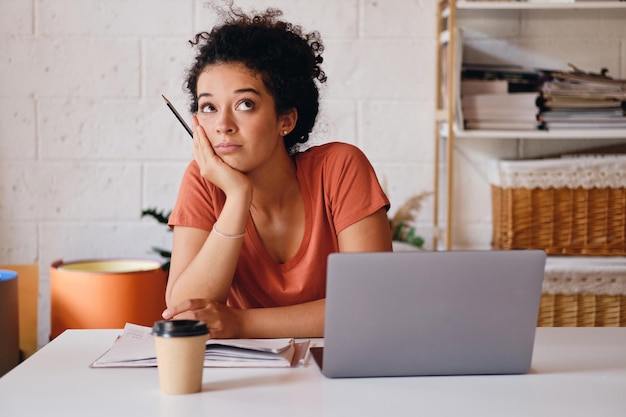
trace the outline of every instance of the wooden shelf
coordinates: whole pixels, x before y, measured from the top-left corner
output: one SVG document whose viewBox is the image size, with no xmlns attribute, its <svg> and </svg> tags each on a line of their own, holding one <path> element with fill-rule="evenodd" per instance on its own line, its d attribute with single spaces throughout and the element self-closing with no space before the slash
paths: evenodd
<svg viewBox="0 0 626 417">
<path fill-rule="evenodd" d="M 507 10 L 519 11 L 522 18 L 537 18 L 542 14 L 530 12 L 545 10 L 581 11 L 615 10 L 619 17 L 626 9 L 626 1 L 585 1 L 557 2 L 489 1 L 447 0 L 439 0 L 437 19 L 437 66 L 435 119 L 434 198 L 433 247 L 438 249 L 440 241 L 445 249 L 452 249 L 452 208 L 454 204 L 453 181 L 455 140 L 479 139 L 494 140 L 603 140 L 617 140 L 626 142 L 626 129 L 586 129 L 509 131 L 505 130 L 461 130 L 459 118 L 461 113 L 454 107 L 458 105 L 458 90 L 460 83 L 459 60 L 463 37 L 459 38 L 458 21 L 485 12 Z M 439 221 L 440 190 L 445 198 L 442 211 L 443 221 Z M 441 161 L 445 161 L 445 172 L 440 171 Z M 485 13 L 486 18 L 498 15 Z M 529 11 L 528 16 L 524 15 L 523 11 Z"/>
<path fill-rule="evenodd" d="M 581 1 L 561 3 L 557 2 L 524 2 L 512 1 L 508 2 L 500 1 L 465 1 L 459 0 L 456 4 L 457 10 L 534 10 L 557 9 L 613 9 L 626 8 L 626 2 L 620 1 L 595 1 L 581 2 Z"/>
<path fill-rule="evenodd" d="M 541 130 L 531 131 L 486 130 L 455 130 L 455 137 L 458 139 L 482 138 L 487 139 L 533 139 L 544 140 L 567 139 L 626 139 L 626 129 L 570 129 L 564 130 L 543 131 Z"/>
</svg>

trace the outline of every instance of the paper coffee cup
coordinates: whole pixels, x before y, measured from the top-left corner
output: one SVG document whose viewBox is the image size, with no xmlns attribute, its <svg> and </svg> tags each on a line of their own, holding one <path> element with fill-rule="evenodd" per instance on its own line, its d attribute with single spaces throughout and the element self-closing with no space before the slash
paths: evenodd
<svg viewBox="0 0 626 417">
<path fill-rule="evenodd" d="M 161 391 L 166 394 L 184 394 L 200 392 L 202 387 L 202 378 L 206 341 L 209 330 L 205 322 L 196 320 L 163 320 L 155 323 L 152 330 L 154 337 L 157 356 L 157 365 Z"/>
</svg>

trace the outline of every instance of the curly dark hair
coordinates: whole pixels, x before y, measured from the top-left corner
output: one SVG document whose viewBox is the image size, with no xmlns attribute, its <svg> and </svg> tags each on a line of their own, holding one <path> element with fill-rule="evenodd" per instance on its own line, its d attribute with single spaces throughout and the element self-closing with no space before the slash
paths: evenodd
<svg viewBox="0 0 626 417">
<path fill-rule="evenodd" d="M 191 98 L 190 111 L 196 114 L 198 105 L 197 94 L 197 82 L 200 74 L 206 66 L 224 63 L 241 63 L 251 70 L 259 74 L 266 87 L 275 100 L 277 115 L 282 115 L 294 108 L 298 111 L 298 119 L 295 127 L 284 139 L 286 149 L 291 154 L 296 153 L 299 144 L 306 143 L 313 128 L 319 109 L 319 91 L 316 82 L 325 83 L 326 76 L 320 65 L 323 61 L 322 54 L 324 47 L 318 32 L 305 33 L 301 27 L 278 19 L 282 15 L 282 11 L 271 7 L 262 12 L 254 12 L 249 15 L 231 5 L 228 11 L 218 12 L 223 22 L 215 27 L 209 32 L 199 32 L 189 43 L 198 49 L 193 66 L 189 69 L 185 82 L 185 87 Z"/>
</svg>

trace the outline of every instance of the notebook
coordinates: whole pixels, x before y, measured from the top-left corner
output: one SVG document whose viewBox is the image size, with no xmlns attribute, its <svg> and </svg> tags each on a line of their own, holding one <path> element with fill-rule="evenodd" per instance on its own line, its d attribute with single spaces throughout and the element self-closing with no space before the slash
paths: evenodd
<svg viewBox="0 0 626 417">
<path fill-rule="evenodd" d="M 311 348 L 311 354 L 326 377 L 364 377 L 497 374 L 524 374 L 530 370 L 546 257 L 542 250 L 507 250 L 501 251 L 384 252 L 378 253 L 334 253 L 328 257 L 324 348 Z"/>
</svg>

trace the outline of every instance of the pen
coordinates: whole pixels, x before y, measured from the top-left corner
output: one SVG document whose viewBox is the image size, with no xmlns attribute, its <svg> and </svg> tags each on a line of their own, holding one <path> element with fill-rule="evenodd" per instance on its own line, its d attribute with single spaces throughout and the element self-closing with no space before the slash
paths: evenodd
<svg viewBox="0 0 626 417">
<path fill-rule="evenodd" d="M 182 117 L 167 98 L 163 95 L 162 96 L 167 105 L 174 114 L 179 121 L 187 131 L 192 138 L 193 138 L 193 133 L 191 129 Z"/>
</svg>

